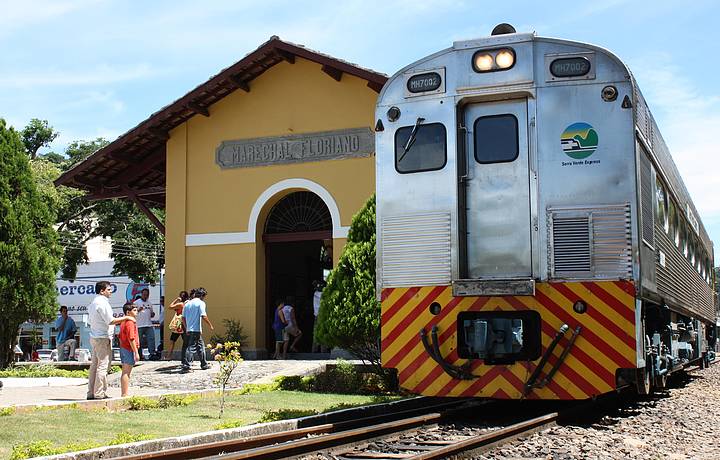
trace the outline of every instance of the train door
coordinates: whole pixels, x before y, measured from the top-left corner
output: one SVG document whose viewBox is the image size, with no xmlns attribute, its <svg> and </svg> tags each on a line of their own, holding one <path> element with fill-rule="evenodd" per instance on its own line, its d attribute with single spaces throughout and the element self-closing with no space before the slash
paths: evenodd
<svg viewBox="0 0 720 460">
<path fill-rule="evenodd" d="M 528 155 L 527 100 L 519 100 L 467 105 L 464 112 L 464 124 L 467 134 L 466 142 L 467 168 L 465 180 L 466 276 L 471 279 L 509 279 L 530 278 L 532 274 L 530 201 Z"/>
</svg>

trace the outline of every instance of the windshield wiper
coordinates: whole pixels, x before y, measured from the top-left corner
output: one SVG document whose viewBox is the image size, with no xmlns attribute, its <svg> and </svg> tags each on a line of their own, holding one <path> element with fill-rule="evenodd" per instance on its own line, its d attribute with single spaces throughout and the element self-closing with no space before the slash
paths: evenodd
<svg viewBox="0 0 720 460">
<path fill-rule="evenodd" d="M 417 132 L 419 127 L 425 120 L 424 118 L 418 117 L 416 122 L 411 132 L 408 140 L 405 145 L 403 149 L 404 151 L 400 158 L 399 157 L 398 163 L 402 161 L 405 156 L 409 151 L 416 139 Z"/>
</svg>

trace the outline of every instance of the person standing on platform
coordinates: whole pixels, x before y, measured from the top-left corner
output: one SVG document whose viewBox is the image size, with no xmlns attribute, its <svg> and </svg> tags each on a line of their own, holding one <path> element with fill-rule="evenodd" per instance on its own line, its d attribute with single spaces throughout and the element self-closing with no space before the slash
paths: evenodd
<svg viewBox="0 0 720 460">
<path fill-rule="evenodd" d="M 139 348 L 138 329 L 136 324 L 137 308 L 133 303 L 127 302 L 123 307 L 123 311 L 126 316 L 131 318 L 121 324 L 119 333 L 120 351 L 120 355 L 122 367 L 120 382 L 121 384 L 121 397 L 128 396 L 129 390 L 130 375 L 133 367 L 139 359 Z"/>
<path fill-rule="evenodd" d="M 208 291 L 201 287 L 196 290 L 194 294 L 194 298 L 186 303 L 183 309 L 182 319 L 187 341 L 182 362 L 182 372 L 186 373 L 191 371 L 191 366 L 196 352 L 200 353 L 201 369 L 205 370 L 210 368 L 206 360 L 205 351 L 205 345 L 202 336 L 202 320 L 206 323 L 211 330 L 215 330 L 207 315 L 206 310 L 206 305 L 204 301 Z"/>
<path fill-rule="evenodd" d="M 285 320 L 283 312 L 284 304 L 283 300 L 279 299 L 275 301 L 276 307 L 274 314 L 273 328 L 275 339 L 275 352 L 272 359 L 286 359 L 286 348 L 285 344 L 286 334 L 284 330 L 287 325 L 287 321 Z"/>
<path fill-rule="evenodd" d="M 182 349 L 185 349 L 184 342 L 185 342 L 183 325 L 182 320 L 182 312 L 185 304 L 189 298 L 187 291 L 181 291 L 178 296 L 171 304 L 170 308 L 174 310 L 175 314 L 169 324 L 169 328 L 171 332 L 170 339 L 171 343 L 171 347 L 167 354 L 165 359 L 168 360 L 172 359 L 172 355 L 178 338 L 183 337 L 183 344 Z"/>
<path fill-rule="evenodd" d="M 76 346 L 75 336 L 77 331 L 76 325 L 73 319 L 68 314 L 67 306 L 60 306 L 60 312 L 61 316 L 56 320 L 55 327 L 58 330 L 56 339 L 57 357 L 57 361 L 65 361 L 70 359 L 74 359 L 74 354 Z M 69 349 L 69 354 L 65 356 L 65 349 L 66 345 Z"/>
<path fill-rule="evenodd" d="M 95 287 L 96 296 L 88 307 L 90 330 L 90 341 L 92 348 L 92 358 L 89 372 L 87 400 L 110 398 L 107 394 L 107 374 L 112 352 L 111 345 L 114 332 L 114 326 L 130 318 L 125 316 L 118 318 L 113 318 L 112 308 L 108 300 L 112 293 L 112 285 L 107 281 L 99 281 Z"/>
<path fill-rule="evenodd" d="M 300 351 L 296 347 L 302 335 L 302 331 L 299 329 L 294 307 L 292 305 L 293 301 L 292 297 L 288 297 L 283 308 L 283 313 L 287 325 L 285 329 L 286 334 L 286 341 L 284 345 L 284 355 L 287 355 L 287 348 L 291 338 L 293 338 L 292 344 L 290 344 L 290 352 L 296 353 Z"/>
<path fill-rule="evenodd" d="M 152 319 L 155 315 L 152 303 L 149 302 L 149 289 L 145 288 L 141 290 L 141 297 L 133 302 L 138 307 L 137 324 L 139 335 L 140 345 L 144 343 L 147 345 L 149 356 L 153 356 L 155 353 L 155 342 L 154 329 Z M 142 352 L 140 352 L 140 358 L 143 359 Z"/>
</svg>

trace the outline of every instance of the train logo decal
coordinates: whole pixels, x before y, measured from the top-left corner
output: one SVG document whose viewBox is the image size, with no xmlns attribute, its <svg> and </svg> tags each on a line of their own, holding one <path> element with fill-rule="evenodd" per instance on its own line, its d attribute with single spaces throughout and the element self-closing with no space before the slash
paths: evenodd
<svg viewBox="0 0 720 460">
<path fill-rule="evenodd" d="M 583 122 L 577 122 L 568 126 L 561 135 L 561 145 L 565 154 L 574 159 L 584 159 L 592 155 L 597 148 L 599 139 L 597 133 L 591 125 Z"/>
</svg>

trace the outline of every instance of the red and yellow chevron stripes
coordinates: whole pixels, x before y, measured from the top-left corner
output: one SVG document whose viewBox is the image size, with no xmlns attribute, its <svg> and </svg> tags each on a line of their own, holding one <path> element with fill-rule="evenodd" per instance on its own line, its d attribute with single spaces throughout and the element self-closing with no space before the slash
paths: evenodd
<svg viewBox="0 0 720 460">
<path fill-rule="evenodd" d="M 453 297 L 451 286 L 389 288 L 382 290 L 382 361 L 384 367 L 397 369 L 401 386 L 418 394 L 436 396 L 488 397 L 504 399 L 518 399 L 522 397 L 523 387 L 539 361 L 517 363 L 509 365 L 485 365 L 479 360 L 473 360 L 471 370 L 479 378 L 472 380 L 458 380 L 451 377 L 425 352 L 419 333 L 422 327 L 429 332 L 432 326 L 437 325 L 441 352 L 447 362 L 457 365 L 467 362 L 457 356 L 457 314 L 463 311 L 536 310 L 542 317 L 542 354 L 546 350 L 561 325 L 566 323 L 572 329 L 580 325 L 582 330 L 569 354 L 549 384 L 543 388 L 533 390 L 527 398 L 572 400 L 589 398 L 616 389 L 615 373 L 618 368 L 636 368 L 635 319 L 635 288 L 633 282 L 623 281 L 594 282 L 537 283 L 535 296 L 467 297 Z M 569 342 L 570 332 L 559 343 L 544 370 L 548 372 Z M 583 314 L 574 313 L 572 306 L 578 300 L 586 301 L 589 310 Z M 428 305 L 436 301 L 443 307 L 438 315 L 431 315 Z"/>
</svg>

